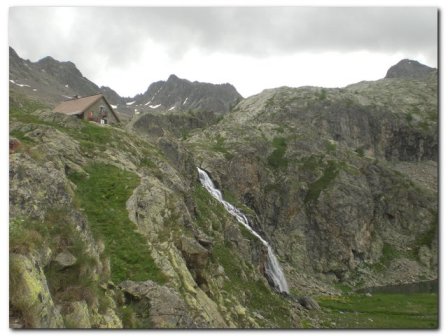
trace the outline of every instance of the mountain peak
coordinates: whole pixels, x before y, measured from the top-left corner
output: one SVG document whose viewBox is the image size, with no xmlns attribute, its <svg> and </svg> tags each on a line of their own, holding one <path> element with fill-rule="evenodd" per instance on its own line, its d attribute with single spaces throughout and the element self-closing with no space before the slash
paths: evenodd
<svg viewBox="0 0 448 336">
<path fill-rule="evenodd" d="M 388 70 L 385 78 L 394 78 L 417 79 L 422 79 L 427 77 L 431 73 L 437 69 L 432 68 L 422 64 L 417 61 L 408 59 L 403 59 L 393 66 Z"/>
<path fill-rule="evenodd" d="M 168 81 L 172 81 L 179 80 L 179 76 L 178 78 L 175 74 L 171 74 L 168 78 L 167 82 Z"/>
</svg>

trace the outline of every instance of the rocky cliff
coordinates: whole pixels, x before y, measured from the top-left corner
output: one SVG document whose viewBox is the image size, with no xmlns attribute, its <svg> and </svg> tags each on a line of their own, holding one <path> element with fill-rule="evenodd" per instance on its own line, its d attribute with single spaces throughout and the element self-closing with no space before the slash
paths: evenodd
<svg viewBox="0 0 448 336">
<path fill-rule="evenodd" d="M 321 290 L 319 283 L 347 284 L 355 288 L 436 278 L 438 266 L 437 251 L 438 214 L 437 203 L 437 164 L 438 154 L 437 73 L 431 70 L 428 75 L 421 77 L 388 78 L 373 82 L 363 82 L 340 89 L 328 89 L 311 87 L 271 89 L 243 100 L 221 122 L 202 131 L 193 132 L 187 141 L 197 164 L 209 171 L 230 198 L 252 209 L 259 229 L 276 249 L 293 290 L 299 292 Z"/>
</svg>

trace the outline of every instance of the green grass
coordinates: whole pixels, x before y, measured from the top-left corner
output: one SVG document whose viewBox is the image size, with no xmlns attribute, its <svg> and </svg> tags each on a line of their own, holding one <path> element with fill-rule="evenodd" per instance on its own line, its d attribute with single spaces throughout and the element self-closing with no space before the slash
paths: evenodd
<svg viewBox="0 0 448 336">
<path fill-rule="evenodd" d="M 36 110 L 41 109 L 48 108 L 48 106 L 38 101 L 30 99 L 24 95 L 19 94 L 10 92 L 9 101 L 9 109 L 10 117 L 13 117 L 19 119 L 24 122 L 30 121 L 28 122 L 34 123 L 38 119 L 34 116 L 30 114 Z"/>
<path fill-rule="evenodd" d="M 233 158 L 233 154 L 228 151 L 225 144 L 225 138 L 220 135 L 218 135 L 215 139 L 210 147 L 211 150 L 217 152 L 223 153 L 225 157 L 227 160 L 231 160 Z"/>
<path fill-rule="evenodd" d="M 272 142 L 273 147 L 275 148 L 273 152 L 268 156 L 267 160 L 269 165 L 274 169 L 285 168 L 287 167 L 288 163 L 287 159 L 284 156 L 286 152 L 287 147 L 287 143 L 285 138 L 281 137 L 275 137 Z"/>
<path fill-rule="evenodd" d="M 89 175 L 88 179 L 77 176 L 70 176 L 71 180 L 77 185 L 76 196 L 81 207 L 87 216 L 93 232 L 96 239 L 102 239 L 106 247 L 106 254 L 111 258 L 111 279 L 117 283 L 127 279 L 141 281 L 150 279 L 160 283 L 164 282 L 165 278 L 155 264 L 150 254 L 149 248 L 144 237 L 136 231 L 135 225 L 130 221 L 126 207 L 126 202 L 139 183 L 138 177 L 134 174 L 110 165 L 96 163 L 86 167 L 86 171 Z"/>
<path fill-rule="evenodd" d="M 365 156 L 365 152 L 363 147 L 359 147 L 355 149 L 355 152 L 359 155 L 357 156 L 363 157 Z"/>
<path fill-rule="evenodd" d="M 247 307 L 253 312 L 257 312 L 264 316 L 266 320 L 259 321 L 262 327 L 291 328 L 290 313 L 289 303 L 273 291 L 261 280 L 246 279 L 240 275 L 243 270 L 249 270 L 250 266 L 244 263 L 236 253 L 232 249 L 230 244 L 218 244 L 213 247 L 212 254 L 212 260 L 219 263 L 224 267 L 226 274 L 229 279 L 224 283 L 224 290 L 228 293 L 236 297 L 241 297 L 241 293 L 244 293 L 244 300 L 242 304 Z"/>
<path fill-rule="evenodd" d="M 35 144 L 35 141 L 27 136 L 26 135 L 25 133 L 19 130 L 13 130 L 10 132 L 10 136 L 17 138 L 21 143 L 30 146 L 31 144 L 31 146 Z"/>
<path fill-rule="evenodd" d="M 324 171 L 322 176 L 318 179 L 310 184 L 308 192 L 305 198 L 305 203 L 309 203 L 317 200 L 321 192 L 326 189 L 337 176 L 341 167 L 336 161 L 330 160 L 327 164 Z"/>
<path fill-rule="evenodd" d="M 320 320 L 324 327 L 335 328 L 385 328 L 392 329 L 396 328 L 403 329 L 434 329 L 438 327 L 438 299 L 436 294 L 430 293 L 421 293 L 395 294 L 377 293 L 369 297 L 361 294 L 357 294 L 339 297 L 321 297 L 318 301 L 322 309 L 319 315 Z"/>
<path fill-rule="evenodd" d="M 252 266 L 245 263 L 238 254 L 233 250 L 233 246 L 228 242 L 219 241 L 218 236 L 212 249 L 211 258 L 211 262 L 222 264 L 229 279 L 225 281 L 224 289 L 227 294 L 236 297 L 240 297 L 243 292 L 245 296 L 245 301 L 241 303 L 250 309 L 250 311 L 257 311 L 267 319 L 258 321 L 262 326 L 269 327 L 275 326 L 280 327 L 290 327 L 290 319 L 288 303 L 260 280 L 256 281 L 242 277 L 242 272 L 249 274 L 253 272 Z M 218 232 L 223 231 L 223 223 L 227 220 L 229 215 L 222 205 L 217 201 L 201 186 L 197 185 L 193 193 L 193 198 L 196 205 L 196 223 L 208 234 L 214 236 Z M 258 240 L 247 229 L 240 225 L 239 228 L 243 237 L 250 240 Z"/>
<path fill-rule="evenodd" d="M 327 96 L 327 91 L 323 88 L 322 87 L 320 91 L 317 95 L 320 101 L 321 100 L 325 100 Z"/>
<path fill-rule="evenodd" d="M 88 254 L 86 245 L 81 238 L 79 233 L 70 222 L 69 213 L 64 209 L 54 209 L 47 212 L 44 220 L 35 220 L 28 218 L 12 218 L 10 222 L 10 252 L 26 255 L 40 253 L 43 246 L 47 246 L 56 254 L 62 251 L 66 250 L 76 257 L 76 263 L 72 266 L 62 270 L 56 263 L 50 262 L 44 269 L 45 276 L 53 299 L 56 303 L 63 303 L 73 301 L 85 300 L 90 307 L 98 307 L 100 310 L 106 306 L 104 295 L 99 286 L 97 275 L 99 275 L 101 281 L 106 274 L 97 274 L 97 260 Z M 13 295 L 21 295 L 15 292 L 15 288 L 13 282 L 10 287 Z"/>
<path fill-rule="evenodd" d="M 193 191 L 193 199 L 196 206 L 196 214 L 195 219 L 197 224 L 203 229 L 204 229 L 205 233 L 213 235 L 217 232 L 221 232 L 224 223 L 228 215 L 227 212 L 223 206 L 209 194 L 207 190 L 199 184 L 197 184 Z"/>
<path fill-rule="evenodd" d="M 327 152 L 329 153 L 333 153 L 336 152 L 337 147 L 336 143 L 332 142 L 328 140 L 325 143 L 325 147 Z"/>
</svg>

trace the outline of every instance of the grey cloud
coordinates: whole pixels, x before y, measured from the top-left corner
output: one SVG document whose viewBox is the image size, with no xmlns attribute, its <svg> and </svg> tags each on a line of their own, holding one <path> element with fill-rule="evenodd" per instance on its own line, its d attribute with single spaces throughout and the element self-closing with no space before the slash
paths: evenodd
<svg viewBox="0 0 448 336">
<path fill-rule="evenodd" d="M 398 52 L 426 55 L 430 59 L 437 59 L 437 10 L 433 8 L 334 8 L 300 7 L 242 7 L 202 8 L 198 7 L 174 8 L 149 7 L 143 8 L 74 7 L 75 20 L 67 37 L 60 33 L 60 23 L 53 8 L 24 7 L 10 9 L 10 40 L 13 45 L 17 44 L 31 55 L 67 55 L 60 58 L 75 60 L 93 54 L 103 59 L 108 65 L 121 66 L 140 58 L 145 41 L 149 38 L 168 50 L 171 58 L 181 58 L 185 52 L 195 48 L 205 53 L 224 52 L 260 57 L 296 52 L 351 51 L 374 51 L 391 53 Z"/>
</svg>

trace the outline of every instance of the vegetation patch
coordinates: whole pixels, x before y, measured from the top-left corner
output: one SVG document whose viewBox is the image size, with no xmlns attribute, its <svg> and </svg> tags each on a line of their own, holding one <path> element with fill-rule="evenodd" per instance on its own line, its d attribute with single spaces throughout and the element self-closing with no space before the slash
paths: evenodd
<svg viewBox="0 0 448 336">
<path fill-rule="evenodd" d="M 106 247 L 106 254 L 111 258 L 111 279 L 117 283 L 127 279 L 137 281 L 142 281 L 150 279 L 160 283 L 164 282 L 165 278 L 156 265 L 150 254 L 149 248 L 144 237 L 136 231 L 135 225 L 130 221 L 126 207 L 126 202 L 139 183 L 138 177 L 134 174 L 110 165 L 96 163 L 86 167 L 89 178 L 82 178 L 78 175 L 69 177 L 77 186 L 76 195 L 81 207 L 87 215 L 92 231 L 97 239 L 102 239 Z"/>
<path fill-rule="evenodd" d="M 333 141 L 327 140 L 325 143 L 326 150 L 329 154 L 330 152 L 332 153 L 336 152 L 337 146 L 337 144 Z"/>
<path fill-rule="evenodd" d="M 48 212 L 43 221 L 26 218 L 15 218 L 10 221 L 10 253 L 16 253 L 27 255 L 40 253 L 43 246 L 51 249 L 55 254 L 65 251 L 71 253 L 76 259 L 76 263 L 69 267 L 62 269 L 55 262 L 51 262 L 45 267 L 44 271 L 53 300 L 57 303 L 85 300 L 89 307 L 96 307 L 101 310 L 108 306 L 103 291 L 99 286 L 98 280 L 95 275 L 99 262 L 92 256 L 87 253 L 88 248 L 79 235 L 79 233 L 70 222 L 67 211 L 63 209 L 55 209 Z M 13 292 L 16 286 L 11 286 L 11 295 L 21 295 Z M 100 279 L 104 274 L 100 274 Z"/>
<path fill-rule="evenodd" d="M 283 137 L 275 137 L 273 140 L 272 144 L 275 149 L 274 150 L 269 156 L 267 159 L 270 166 L 275 169 L 283 168 L 287 168 L 288 163 L 287 159 L 284 156 L 286 152 L 287 147 L 287 143 L 285 138 Z"/>
<path fill-rule="evenodd" d="M 318 179 L 309 185 L 309 189 L 307 194 L 305 198 L 305 203 L 309 203 L 317 200 L 321 192 L 326 189 L 337 176 L 338 176 L 341 166 L 337 161 L 330 160 L 325 168 L 322 176 Z"/>
<path fill-rule="evenodd" d="M 365 156 L 365 152 L 363 147 L 359 147 L 355 149 L 355 152 L 359 155 L 357 156 L 363 157 Z"/>
<path fill-rule="evenodd" d="M 204 229 L 207 234 L 211 234 L 213 235 L 222 230 L 222 223 L 226 220 L 227 212 L 221 204 L 211 196 L 205 188 L 201 185 L 197 184 L 194 190 L 193 195 L 193 199 L 196 206 L 196 214 L 195 218 L 196 222 L 200 227 Z"/>
<path fill-rule="evenodd" d="M 317 92 L 317 96 L 319 100 L 325 100 L 327 97 L 327 93 L 326 89 L 322 88 L 321 89 L 319 92 L 318 94 Z"/>
<path fill-rule="evenodd" d="M 223 153 L 225 157 L 227 160 L 231 160 L 233 158 L 233 154 L 228 151 L 225 145 L 225 138 L 220 135 L 218 135 L 213 142 L 213 143 L 210 148 L 212 151 Z"/>
<path fill-rule="evenodd" d="M 405 294 L 383 293 L 376 293 L 369 296 L 358 294 L 336 297 L 321 297 L 318 301 L 323 311 L 318 313 L 323 327 L 334 328 L 385 328 L 392 329 L 397 328 L 404 329 L 434 329 L 438 327 L 438 298 L 436 294 L 432 293 L 409 293 Z"/>
<path fill-rule="evenodd" d="M 244 293 L 243 305 L 249 308 L 251 312 L 257 312 L 267 319 L 259 321 L 262 327 L 268 327 L 287 328 L 291 326 L 290 315 L 290 308 L 287 302 L 281 297 L 270 289 L 261 279 L 254 281 L 241 276 L 241 272 L 248 268 L 248 267 L 232 249 L 230 245 L 221 244 L 213 246 L 212 256 L 212 260 L 222 265 L 229 279 L 225 281 L 224 288 L 226 292 L 235 297 L 241 297 L 241 293 Z"/>
</svg>

